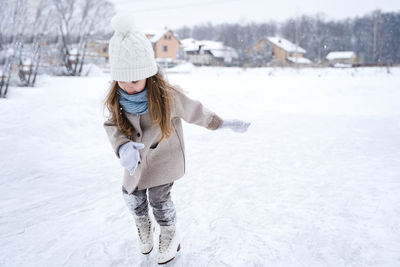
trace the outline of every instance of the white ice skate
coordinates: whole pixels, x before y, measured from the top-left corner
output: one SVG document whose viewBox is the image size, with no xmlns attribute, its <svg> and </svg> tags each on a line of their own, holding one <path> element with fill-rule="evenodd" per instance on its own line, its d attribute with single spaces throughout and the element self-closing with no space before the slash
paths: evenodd
<svg viewBox="0 0 400 267">
<path fill-rule="evenodd" d="M 173 260 L 180 249 L 180 242 L 179 237 L 176 230 L 175 225 L 170 225 L 172 226 L 160 226 L 159 246 L 158 259 L 158 264 L 165 264 Z"/>
<path fill-rule="evenodd" d="M 148 254 L 152 251 L 153 247 L 153 239 L 154 227 L 150 218 L 148 215 L 141 216 L 137 216 L 135 215 L 134 217 L 138 232 L 139 237 L 140 249 L 141 253 L 144 254 Z"/>
</svg>

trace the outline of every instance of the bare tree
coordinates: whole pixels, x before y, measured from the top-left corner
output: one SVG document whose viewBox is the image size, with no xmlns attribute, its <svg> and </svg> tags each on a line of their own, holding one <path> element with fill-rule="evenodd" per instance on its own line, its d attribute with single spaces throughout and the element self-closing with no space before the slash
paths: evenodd
<svg viewBox="0 0 400 267">
<path fill-rule="evenodd" d="M 266 66 L 272 61 L 273 57 L 273 53 L 271 45 L 270 45 L 266 39 L 262 39 L 261 41 L 260 39 L 261 44 L 258 44 L 258 48 L 254 45 L 250 48 L 247 51 L 244 55 L 243 62 L 243 64 L 249 67 L 261 67 Z"/>
<path fill-rule="evenodd" d="M 382 55 L 382 49 L 384 45 L 382 33 L 384 32 L 382 28 L 383 27 L 382 22 L 382 12 L 379 10 L 377 10 L 372 13 L 373 29 L 372 28 L 373 36 L 373 46 L 372 57 L 374 62 L 380 63 Z"/>
<path fill-rule="evenodd" d="M 63 63 L 64 64 L 68 75 L 79 76 L 81 73 L 86 54 L 86 45 L 90 37 L 108 26 L 109 20 L 114 13 L 113 5 L 106 0 L 52 0 L 56 11 L 57 25 L 60 35 L 60 50 Z"/>
<path fill-rule="evenodd" d="M 6 98 L 11 78 L 12 66 L 19 54 L 22 48 L 23 28 L 24 16 L 26 11 L 25 6 L 24 0 L 16 0 L 8 2 L 3 1 L 1 2 L 2 8 L 0 17 L 2 17 L 0 24 L 1 26 L 1 39 L 2 43 L 1 46 L 2 50 L 1 57 L 2 64 L 1 68 L 0 93 L 0 97 Z"/>
<path fill-rule="evenodd" d="M 51 19 L 54 15 L 54 11 L 49 3 L 49 0 L 40 0 L 38 5 L 33 7 L 29 16 L 33 18 L 33 22 L 28 19 L 30 18 L 26 18 L 29 23 L 26 28 L 25 36 L 30 37 L 29 40 L 30 48 L 26 55 L 20 55 L 19 60 L 19 69 L 18 74 L 21 82 L 23 86 L 34 86 L 40 63 L 41 49 L 43 43 L 46 43 L 46 38 L 52 29 L 51 24 Z"/>
</svg>

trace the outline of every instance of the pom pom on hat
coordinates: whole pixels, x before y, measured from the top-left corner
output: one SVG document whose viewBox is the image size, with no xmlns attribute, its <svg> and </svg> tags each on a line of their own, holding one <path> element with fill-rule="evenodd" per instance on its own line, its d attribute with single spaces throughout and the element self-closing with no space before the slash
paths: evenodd
<svg viewBox="0 0 400 267">
<path fill-rule="evenodd" d="M 115 32 L 109 42 L 109 56 L 111 71 L 111 76 L 114 81 L 135 81 L 144 79 L 154 75 L 157 73 L 157 65 L 155 60 L 153 48 L 151 42 L 141 30 L 134 25 L 132 14 L 126 13 L 119 13 L 111 19 L 111 25 L 115 31 Z"/>
<path fill-rule="evenodd" d="M 113 29 L 117 32 L 124 34 L 135 31 L 139 31 L 138 30 L 135 26 L 135 24 L 133 18 L 127 13 L 120 13 L 116 15 L 111 19 L 111 25 Z"/>
</svg>

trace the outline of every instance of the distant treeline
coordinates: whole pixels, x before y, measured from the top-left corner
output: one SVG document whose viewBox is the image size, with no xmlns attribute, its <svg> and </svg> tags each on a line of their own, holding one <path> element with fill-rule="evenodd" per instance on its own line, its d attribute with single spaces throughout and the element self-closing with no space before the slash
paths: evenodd
<svg viewBox="0 0 400 267">
<path fill-rule="evenodd" d="M 326 20 L 322 14 L 312 16 L 304 15 L 297 18 L 292 18 L 280 23 L 273 21 L 262 23 L 249 23 L 245 25 L 237 23 L 226 23 L 214 25 L 210 23 L 203 24 L 190 27 L 185 26 L 174 31 L 179 34 L 180 39 L 188 38 L 192 38 L 200 40 L 207 40 L 222 41 L 225 45 L 233 47 L 238 51 L 240 58 L 245 59 L 247 49 L 251 47 L 258 41 L 268 36 L 279 36 L 283 37 L 307 50 L 305 56 L 317 63 L 324 61 L 326 55 L 332 51 L 354 51 L 360 59 L 362 63 L 371 64 L 389 64 L 400 63 L 400 12 L 384 12 L 378 10 L 361 17 L 339 20 Z"/>
</svg>

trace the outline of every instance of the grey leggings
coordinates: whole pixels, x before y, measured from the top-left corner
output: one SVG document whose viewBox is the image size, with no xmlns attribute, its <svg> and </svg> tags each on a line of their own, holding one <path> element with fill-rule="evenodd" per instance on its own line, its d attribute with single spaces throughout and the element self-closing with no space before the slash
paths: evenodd
<svg viewBox="0 0 400 267">
<path fill-rule="evenodd" d="M 176 222 L 176 213 L 174 205 L 171 199 L 170 189 L 172 188 L 173 182 L 171 183 L 162 185 L 146 189 L 140 190 L 139 191 L 137 187 L 130 195 L 122 185 L 122 191 L 123 197 L 132 215 L 141 216 L 148 214 L 148 209 L 147 192 L 148 190 L 149 200 L 150 204 L 153 210 L 153 214 L 158 224 L 162 226 L 174 225 Z"/>
</svg>

